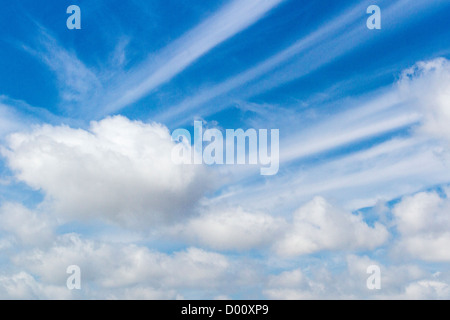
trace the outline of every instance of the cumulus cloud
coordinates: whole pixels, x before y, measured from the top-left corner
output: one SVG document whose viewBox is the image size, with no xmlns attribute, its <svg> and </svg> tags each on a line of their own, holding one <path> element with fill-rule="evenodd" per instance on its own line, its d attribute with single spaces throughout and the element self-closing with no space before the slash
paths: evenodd
<svg viewBox="0 0 450 320">
<path fill-rule="evenodd" d="M 0 275 L 0 299 L 27 299 L 55 300 L 82 299 L 90 298 L 93 299 L 149 300 L 156 299 L 160 300 L 175 299 L 183 299 L 183 297 L 174 290 L 156 289 L 150 287 L 142 286 L 119 288 L 109 288 L 108 291 L 85 289 L 82 284 L 81 292 L 76 290 L 72 291 L 67 289 L 65 285 L 57 285 L 47 284 L 28 273 L 23 271 L 14 274 L 6 275 Z"/>
<path fill-rule="evenodd" d="M 405 288 L 405 292 L 398 298 L 411 299 L 417 300 L 420 299 L 448 299 L 450 296 L 450 286 L 446 283 L 437 281 L 427 280 L 422 280 L 410 284 Z"/>
<path fill-rule="evenodd" d="M 282 229 L 287 225 L 283 219 L 277 218 L 265 213 L 253 213 L 245 211 L 242 207 L 217 210 L 219 211 L 212 210 L 191 220 L 187 223 L 183 225 L 179 225 L 172 229 L 171 233 L 185 238 L 189 241 L 218 250 L 247 250 L 262 247 L 268 245 L 282 233 Z"/>
<path fill-rule="evenodd" d="M 72 298 L 71 292 L 66 288 L 61 286 L 47 285 L 43 284 L 38 281 L 31 275 L 25 272 L 21 272 L 11 275 L 0 275 L 0 299 L 68 299 Z"/>
<path fill-rule="evenodd" d="M 433 60 L 420 62 L 403 72 L 399 84 L 400 93 L 406 97 L 411 102 L 412 106 L 423 112 L 424 120 L 419 129 L 421 132 L 427 134 L 450 141 L 450 106 L 450 61 L 444 58 L 438 58 Z"/>
<path fill-rule="evenodd" d="M 301 268 L 297 266 L 274 275 L 264 276 L 252 270 L 258 262 L 246 256 L 238 263 L 229 256 L 208 250 L 266 250 L 270 254 L 274 252 L 281 265 L 294 264 L 296 257 L 327 251 L 372 250 L 386 243 L 389 237 L 386 227 L 379 223 L 369 226 L 361 216 L 334 207 L 323 198 L 317 197 L 291 214 L 278 218 L 266 212 L 252 212 L 243 208 L 203 208 L 199 215 L 188 216 L 208 188 L 209 173 L 204 167 L 175 165 L 171 161 L 172 142 L 168 129 L 161 125 L 143 123 L 119 116 L 92 123 L 88 130 L 46 125 L 11 135 L 2 153 L 19 180 L 42 192 L 46 198 L 37 211 L 30 210 L 19 204 L 5 202 L 0 208 L 0 228 L 7 237 L 0 240 L 0 252 L 6 249 L 15 272 L 0 274 L 0 297 L 25 298 L 75 298 L 65 287 L 67 266 L 74 264 L 81 266 L 85 297 L 171 299 L 194 297 L 202 290 L 207 297 L 227 297 L 241 285 L 261 287 L 266 297 L 277 299 L 334 298 L 445 298 L 450 296 L 448 275 L 434 275 L 414 265 L 384 266 L 370 258 L 350 255 L 345 258 L 345 270 L 336 270 L 332 260 Z M 394 250 L 395 254 L 433 262 L 448 262 L 450 238 L 450 193 L 447 189 L 444 196 L 431 191 L 404 198 L 393 209 L 393 221 L 399 233 Z M 446 140 L 450 137 L 449 61 L 442 59 L 420 63 L 404 72 L 399 84 L 402 93 L 408 96 L 413 106 L 420 109 L 425 119 L 417 132 Z M 74 234 L 54 235 L 53 213 L 63 220 L 102 219 L 127 227 L 146 228 L 164 220 L 178 223 L 159 230 L 167 236 L 182 238 L 192 245 L 208 249 L 193 247 L 169 253 L 160 252 L 141 245 L 103 242 Z M 369 292 L 366 286 L 367 266 L 378 263 L 382 268 L 382 292 Z"/>
<path fill-rule="evenodd" d="M 37 190 L 41 190 L 45 196 L 45 206 L 65 218 L 103 218 L 126 226 L 145 227 L 152 223 L 183 217 L 203 194 L 207 187 L 207 177 L 202 166 L 175 165 L 171 160 L 171 152 L 173 145 L 168 128 L 158 124 L 148 124 L 137 121 L 131 121 L 121 115 L 96 122 L 92 122 L 89 130 L 75 129 L 64 126 L 40 126 L 28 133 L 16 133 L 9 137 L 7 147 L 1 152 L 7 159 L 9 167 L 16 173 L 17 178 Z"/>
<path fill-rule="evenodd" d="M 323 198 L 317 197 L 298 209 L 292 216 L 280 217 L 275 217 L 267 213 L 247 211 L 240 207 L 223 209 L 209 208 L 201 215 L 190 220 L 186 223 L 180 224 L 170 229 L 169 234 L 177 236 L 189 242 L 217 250 L 235 250 L 268 249 L 283 257 L 292 257 L 309 254 L 326 250 L 341 250 L 372 249 L 384 244 L 389 235 L 387 229 L 379 223 L 375 223 L 374 227 L 370 227 L 365 223 L 360 215 L 355 215 L 332 206 Z"/>
<path fill-rule="evenodd" d="M 140 286 L 136 287 L 129 288 L 125 288 L 118 290 L 114 290 L 108 291 L 108 294 L 106 295 L 107 299 L 112 300 L 110 299 L 117 300 L 117 299 L 124 300 L 181 300 L 185 298 L 174 290 L 159 290 L 152 288 Z M 102 296 L 99 297 L 101 300 Z"/>
<path fill-rule="evenodd" d="M 445 195 L 441 196 L 435 192 L 424 192 L 403 198 L 401 202 L 394 207 L 393 212 L 397 228 L 401 236 L 394 250 L 395 253 L 401 255 L 407 254 L 413 257 L 428 261 L 450 261 L 450 202 L 449 198 L 450 194 L 450 190 L 446 189 Z"/>
<path fill-rule="evenodd" d="M 15 203 L 5 203 L 0 208 L 0 230 L 12 235 L 19 244 L 28 246 L 30 245 L 37 246 L 51 243 L 54 237 L 53 228 L 56 222 L 50 217 L 42 213 L 38 213 L 34 211 L 27 209 L 23 205 Z"/>
<path fill-rule="evenodd" d="M 267 298 L 288 300 L 297 299 L 446 299 L 450 298 L 449 279 L 448 274 L 432 273 L 414 265 L 401 265 L 387 266 L 366 256 L 347 255 L 342 262 L 339 257 L 335 264 L 312 264 L 300 269 L 287 270 L 269 277 L 265 285 L 264 293 Z M 373 265 L 379 266 L 381 271 L 381 290 L 371 290 L 367 288 L 367 279 L 371 275 L 367 273 L 367 268 Z M 336 265 L 343 265 L 337 270 L 331 270 L 336 269 Z"/>
<path fill-rule="evenodd" d="M 292 270 L 288 270 L 276 275 L 270 275 L 266 288 L 264 292 L 267 297 L 271 299 L 292 300 L 314 299 L 314 290 L 322 290 L 324 287 L 319 285 L 304 275 L 301 269 L 296 269 Z"/>
<path fill-rule="evenodd" d="M 317 197 L 296 211 L 291 225 L 286 232 L 283 238 L 275 244 L 275 249 L 278 254 L 285 256 L 293 256 L 311 253 L 324 250 L 340 250 L 371 249 L 375 248 L 383 244 L 388 238 L 389 234 L 385 227 L 379 223 L 375 223 L 373 228 L 369 226 L 365 223 L 360 215 L 356 215 L 343 211 L 332 206 L 324 198 Z"/>
<path fill-rule="evenodd" d="M 196 248 L 190 248 L 169 254 L 163 253 L 133 244 L 112 244 L 104 242 L 85 239 L 75 234 L 68 234 L 58 237 L 53 246 L 49 248 L 32 250 L 20 253 L 12 258 L 14 264 L 28 273 L 37 275 L 42 282 L 48 285 L 61 286 L 65 287 L 67 277 L 66 270 L 69 265 L 76 265 L 80 267 L 83 283 L 94 285 L 105 292 L 113 292 L 118 289 L 134 288 L 134 290 L 121 293 L 131 296 L 140 290 L 145 290 L 148 294 L 165 293 L 173 293 L 184 288 L 202 289 L 206 290 L 221 288 L 230 278 L 230 273 L 234 267 L 232 262 L 226 257 L 220 254 Z"/>
</svg>

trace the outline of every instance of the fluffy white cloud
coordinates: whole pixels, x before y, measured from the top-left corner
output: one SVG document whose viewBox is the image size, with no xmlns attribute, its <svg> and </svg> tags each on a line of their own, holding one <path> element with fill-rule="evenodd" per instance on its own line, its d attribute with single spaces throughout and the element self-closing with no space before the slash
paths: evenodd
<svg viewBox="0 0 450 320">
<path fill-rule="evenodd" d="M 66 287 L 50 285 L 45 285 L 36 280 L 33 276 L 25 272 L 21 272 L 11 275 L 0 275 L 0 299 L 68 299 L 72 298 L 71 290 L 70 292 Z"/>
<path fill-rule="evenodd" d="M 397 254 L 408 254 L 414 257 L 429 261 L 450 261 L 450 201 L 449 199 L 450 193 L 448 189 L 444 198 L 433 192 L 424 192 L 403 198 L 401 202 L 394 207 L 393 212 L 398 230 L 401 236 L 394 251 Z"/>
<path fill-rule="evenodd" d="M 293 256 L 311 253 L 324 250 L 343 250 L 366 249 L 372 249 L 383 244 L 388 238 L 389 234 L 385 227 L 377 222 L 373 228 L 368 226 L 363 220 L 361 216 L 352 214 L 333 207 L 324 198 L 317 197 L 296 211 L 291 225 L 287 230 L 283 238 L 275 244 L 275 249 L 278 254 L 285 256 Z"/>
<path fill-rule="evenodd" d="M 66 272 L 67 267 L 71 265 L 78 265 L 81 270 L 83 284 L 93 284 L 106 292 L 113 292 L 117 289 L 147 290 L 147 293 L 170 293 L 185 288 L 211 290 L 225 286 L 230 279 L 230 273 L 234 268 L 233 263 L 223 255 L 195 248 L 179 251 L 169 254 L 151 250 L 145 247 L 135 245 L 115 244 L 83 239 L 79 236 L 74 234 L 66 234 L 58 238 L 52 247 L 45 249 L 36 249 L 20 253 L 12 258 L 13 264 L 29 273 L 37 275 L 42 282 L 46 284 L 65 287 L 68 276 Z M 136 291 L 128 291 L 130 297 Z"/>
<path fill-rule="evenodd" d="M 47 284 L 28 273 L 23 271 L 18 273 L 9 275 L 0 275 L 0 299 L 39 299 L 44 300 L 49 299 L 53 300 L 82 299 L 130 299 L 134 300 L 171 299 L 183 299 L 183 297 L 174 290 L 156 289 L 149 287 L 141 286 L 118 288 L 108 288 L 108 290 L 99 290 L 85 289 L 83 283 L 81 291 L 75 290 L 70 290 L 64 285 L 57 285 Z"/>
<path fill-rule="evenodd" d="M 117 116 L 97 122 L 92 122 L 89 131 L 61 126 L 53 126 L 47 125 L 36 128 L 29 133 L 15 133 L 8 138 L 8 149 L 3 149 L 2 153 L 7 158 L 9 166 L 15 171 L 18 179 L 45 194 L 45 206 L 67 218 L 81 218 L 100 217 L 129 226 L 145 227 L 152 223 L 185 216 L 207 188 L 207 177 L 202 166 L 175 165 L 171 160 L 171 153 L 173 145 L 168 129 L 158 124 L 147 124 Z"/>
<path fill-rule="evenodd" d="M 247 286 L 261 288 L 267 297 L 278 299 L 331 298 L 449 298 L 450 276 L 433 275 L 414 265 L 382 266 L 382 290 L 374 292 L 366 288 L 367 266 L 380 263 L 367 257 L 347 256 L 344 263 L 330 259 L 304 268 L 295 267 L 276 275 L 268 276 L 271 261 L 259 261 L 247 256 L 229 257 L 197 247 L 165 254 L 140 245 L 104 242 L 69 234 L 57 236 L 53 232 L 54 223 L 50 216 L 42 214 L 42 210 L 58 214 L 63 220 L 101 218 L 123 226 L 143 228 L 161 221 L 175 221 L 180 224 L 155 230 L 159 235 L 169 230 L 166 236 L 179 237 L 193 245 L 220 250 L 233 250 L 272 249 L 280 265 L 294 265 L 297 257 L 323 251 L 371 250 L 386 243 L 389 237 L 386 227 L 378 223 L 371 227 L 358 215 L 334 207 L 319 196 L 294 212 L 292 216 L 275 217 L 265 212 L 253 212 L 242 208 L 212 209 L 180 222 L 190 211 L 208 187 L 206 181 L 211 180 L 203 167 L 174 165 L 171 161 L 172 142 L 167 128 L 161 125 L 131 121 L 119 116 L 92 123 L 89 130 L 74 129 L 64 126 L 44 126 L 10 136 L 7 146 L 2 152 L 19 180 L 44 193 L 45 200 L 35 212 L 18 204 L 6 203 L 0 208 L 0 228 L 7 238 L 0 239 L 1 261 L 10 260 L 14 272 L 0 274 L 0 297 L 23 298 L 77 298 L 65 286 L 67 265 L 77 264 L 82 268 L 83 297 L 169 299 L 198 297 L 198 291 L 204 292 L 204 297 L 227 297 Z M 399 232 L 399 238 L 395 240 L 395 256 L 402 255 L 433 262 L 448 262 L 450 241 L 450 191 L 445 197 L 432 192 L 404 198 L 393 210 L 394 222 Z M 449 62 L 443 59 L 433 61 L 420 63 L 404 73 L 400 82 L 401 90 L 424 115 L 424 121 L 418 132 L 447 140 L 450 136 Z M 339 178 L 336 183 L 342 187 L 343 180 Z M 344 264 L 346 270 L 338 270 Z"/>
<path fill-rule="evenodd" d="M 347 255 L 344 261 L 338 261 L 342 258 L 337 258 L 334 264 L 320 262 L 319 265 L 312 264 L 302 269 L 289 270 L 270 276 L 265 286 L 264 292 L 265 296 L 271 299 L 446 299 L 450 298 L 450 292 L 449 287 L 450 279 L 447 274 L 443 275 L 439 273 L 431 274 L 425 270 L 413 265 L 402 265 L 386 266 L 366 256 Z M 371 290 L 367 288 L 367 279 L 371 274 L 367 274 L 367 268 L 373 265 L 379 266 L 381 271 L 381 290 Z M 337 270 L 330 269 L 336 269 L 336 265 L 343 265 Z"/>
<path fill-rule="evenodd" d="M 406 288 L 404 294 L 400 295 L 399 298 L 410 299 L 415 299 L 413 300 L 422 299 L 448 299 L 450 296 L 450 288 L 449 284 L 442 282 L 430 280 L 422 280 L 409 284 Z"/>
<path fill-rule="evenodd" d="M 409 99 L 414 107 L 419 109 L 423 114 L 425 118 L 423 123 L 419 129 L 421 131 L 450 141 L 450 61 L 444 58 L 438 58 L 430 61 L 419 62 L 414 66 L 404 71 L 399 82 L 400 93 Z"/>
<path fill-rule="evenodd" d="M 171 230 L 171 233 L 185 238 L 189 241 L 218 250 L 245 250 L 257 248 L 268 245 L 276 239 L 282 232 L 283 227 L 286 227 L 286 222 L 280 218 L 276 218 L 264 213 L 250 213 L 239 207 L 225 210 L 212 210 L 191 220 L 185 224 L 177 226 Z"/>
<path fill-rule="evenodd" d="M 388 239 L 388 232 L 383 225 L 376 223 L 373 228 L 368 226 L 359 215 L 354 215 L 334 207 L 321 197 L 316 197 L 310 202 L 301 207 L 290 218 L 275 217 L 266 213 L 245 211 L 242 207 L 223 209 L 209 208 L 205 213 L 186 222 L 169 229 L 168 234 L 174 235 L 190 242 L 218 250 L 234 250 L 271 249 L 280 256 L 291 257 L 327 250 L 341 250 L 372 249 L 383 244 Z"/>
<path fill-rule="evenodd" d="M 314 299 L 314 291 L 323 289 L 323 286 L 318 285 L 305 276 L 301 269 L 295 269 L 293 270 L 285 271 L 279 274 L 270 276 L 268 279 L 266 288 L 264 292 L 267 297 L 272 299 L 291 300 Z"/>
<path fill-rule="evenodd" d="M 180 300 L 184 297 L 178 293 L 174 290 L 157 290 L 153 288 L 138 286 L 137 287 L 127 288 L 122 289 L 118 290 L 108 290 L 108 293 L 106 295 L 106 298 L 115 300 L 115 299 L 126 300 Z M 99 299 L 105 298 L 105 297 L 100 295 Z"/>
<path fill-rule="evenodd" d="M 30 245 L 37 246 L 50 243 L 54 238 L 53 229 L 55 222 L 49 216 L 42 213 L 38 213 L 25 208 L 23 205 L 15 203 L 5 203 L 0 208 L 0 230 L 13 235 L 16 241 L 23 245 Z"/>
</svg>

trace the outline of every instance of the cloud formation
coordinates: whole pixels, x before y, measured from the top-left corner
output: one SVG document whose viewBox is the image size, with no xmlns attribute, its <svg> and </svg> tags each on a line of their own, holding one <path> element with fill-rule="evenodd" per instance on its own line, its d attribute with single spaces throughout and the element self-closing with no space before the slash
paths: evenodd
<svg viewBox="0 0 450 320">
<path fill-rule="evenodd" d="M 355 215 L 334 206 L 321 197 L 315 197 L 313 200 L 300 207 L 291 216 L 281 217 L 276 217 L 267 213 L 246 211 L 242 208 L 215 209 L 210 207 L 206 212 L 181 225 L 177 225 L 171 229 L 169 233 L 191 243 L 218 250 L 235 250 L 239 251 L 257 249 L 273 252 L 282 257 L 289 258 L 328 250 L 345 251 L 373 249 L 382 245 L 387 241 L 389 234 L 385 226 L 377 222 L 371 227 L 364 221 L 361 215 Z"/>
<path fill-rule="evenodd" d="M 206 213 L 192 219 L 185 224 L 176 226 L 169 232 L 176 236 L 185 238 L 188 241 L 217 250 L 248 250 L 260 248 L 267 246 L 282 234 L 284 226 L 286 228 L 286 223 L 283 219 L 274 217 L 265 213 L 253 213 L 245 211 L 242 207 L 225 209 L 209 210 Z"/>
<path fill-rule="evenodd" d="M 450 242 L 450 202 L 449 198 L 450 192 L 446 189 L 445 194 L 441 196 L 435 192 L 424 192 L 403 198 L 401 202 L 394 207 L 393 212 L 397 228 L 401 235 L 395 250 L 398 256 L 405 255 L 427 261 L 435 261 L 446 262 L 450 261 L 450 252 L 449 248 Z"/>
<path fill-rule="evenodd" d="M 264 291 L 265 296 L 270 299 L 296 300 L 301 299 L 421 299 L 448 299 L 450 295 L 449 276 L 448 272 L 431 273 L 415 265 L 405 264 L 386 266 L 377 261 L 366 256 L 347 255 L 340 263 L 342 266 L 337 272 L 324 264 L 312 264 L 304 268 L 299 268 L 283 271 L 268 277 Z M 381 272 L 381 290 L 369 290 L 365 284 L 368 277 L 367 268 L 372 265 L 379 265 Z"/>
<path fill-rule="evenodd" d="M 156 299 L 168 299 L 183 298 L 182 292 L 191 292 L 191 297 L 209 297 L 229 292 L 241 284 L 253 284 L 255 280 L 254 271 L 249 267 L 221 254 L 193 247 L 169 253 L 165 253 L 135 244 L 120 244 L 86 239 L 79 235 L 73 233 L 56 236 L 52 245 L 48 247 L 31 249 L 12 255 L 11 260 L 16 269 L 21 270 L 18 274 L 3 272 L 0 276 L 0 284 L 5 284 L 0 291 L 0 297 L 17 298 L 67 298 Z M 82 291 L 71 291 L 66 289 L 66 281 L 68 277 L 66 270 L 69 265 L 76 265 L 80 267 L 82 279 Z M 58 297 L 60 290 L 65 293 Z"/>
<path fill-rule="evenodd" d="M 403 71 L 400 81 L 398 82 L 400 93 L 410 99 L 412 106 L 418 109 L 424 114 L 425 118 L 419 130 L 420 131 L 429 135 L 450 141 L 450 106 L 450 61 L 444 58 L 438 58 L 433 60 L 419 62 L 412 67 Z"/>
<path fill-rule="evenodd" d="M 171 160 L 171 152 L 173 145 L 168 129 L 158 124 L 147 124 L 137 121 L 131 121 L 119 115 L 96 122 L 92 122 L 89 130 L 75 129 L 65 126 L 56 126 L 46 125 L 38 127 L 27 133 L 15 133 L 8 138 L 8 148 L 3 149 L 2 154 L 6 157 L 9 167 L 16 173 L 17 179 L 37 190 L 41 190 L 45 196 L 45 206 L 65 218 L 88 219 L 102 218 L 130 227 L 147 226 L 151 224 L 184 217 L 208 187 L 205 169 L 200 166 L 187 166 L 175 165 Z"/>
<path fill-rule="evenodd" d="M 54 234 L 53 229 L 56 221 L 44 213 L 40 213 L 30 210 L 22 205 L 17 203 L 5 203 L 0 208 L 0 229 L 7 234 L 12 235 L 15 241 L 22 245 L 29 246 L 38 246 L 48 244 L 53 240 Z"/>
<path fill-rule="evenodd" d="M 389 235 L 385 227 L 379 223 L 375 223 L 373 228 L 369 227 L 363 220 L 361 216 L 352 214 L 332 207 L 325 199 L 317 197 L 299 209 L 294 213 L 293 220 L 285 235 L 275 246 L 276 250 L 280 255 L 287 256 L 293 256 L 311 253 L 324 250 L 344 250 L 373 249 L 383 244 L 387 240 Z"/>
</svg>

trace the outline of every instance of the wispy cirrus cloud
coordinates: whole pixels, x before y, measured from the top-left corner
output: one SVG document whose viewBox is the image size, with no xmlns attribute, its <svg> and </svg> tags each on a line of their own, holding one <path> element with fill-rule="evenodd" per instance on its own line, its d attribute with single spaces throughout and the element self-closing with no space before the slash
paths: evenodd
<svg viewBox="0 0 450 320">
<path fill-rule="evenodd" d="M 158 86 L 168 81 L 182 71 L 199 58 L 220 44 L 253 24 L 282 2 L 282 0 L 251 0 L 243 2 L 234 0 L 223 7 L 217 12 L 157 53 L 157 57 L 144 62 L 133 70 L 130 76 L 122 80 L 118 88 L 110 92 L 114 99 L 107 100 L 101 112 L 105 114 L 113 113 L 145 96 Z M 115 96 L 115 90 L 119 90 L 119 95 Z"/>
<path fill-rule="evenodd" d="M 110 58 L 109 70 L 96 70 L 88 66 L 80 60 L 75 52 L 65 48 L 43 26 L 38 26 L 39 34 L 36 40 L 37 46 L 22 44 L 22 48 L 42 61 L 56 74 L 58 87 L 62 101 L 61 107 L 65 112 L 78 117 L 100 117 L 114 113 L 148 95 L 151 91 L 170 80 L 208 52 L 222 43 L 255 23 L 262 18 L 271 10 L 280 4 L 284 0 L 251 0 L 243 2 L 234 0 L 225 5 L 216 12 L 167 46 L 124 73 L 123 66 L 126 58 L 125 49 L 129 40 L 125 36 L 119 39 L 115 49 Z"/>
<path fill-rule="evenodd" d="M 36 40 L 37 46 L 31 46 L 22 43 L 23 49 L 39 59 L 48 66 L 50 70 L 56 74 L 58 88 L 61 100 L 61 107 L 66 114 L 82 114 L 83 111 L 77 111 L 76 107 L 80 107 L 97 94 L 102 89 L 102 84 L 97 74 L 93 71 L 80 60 L 75 53 L 64 47 L 44 28 L 39 26 L 39 34 Z"/>
<path fill-rule="evenodd" d="M 261 93 L 266 93 L 271 90 L 289 82 L 303 77 L 338 58 L 350 52 L 359 46 L 372 40 L 372 38 L 367 36 L 365 25 L 361 24 L 361 12 L 365 12 L 370 2 L 365 2 L 352 8 L 338 16 L 333 20 L 322 25 L 315 31 L 298 40 L 290 46 L 253 67 L 233 77 L 228 78 L 222 82 L 185 99 L 177 104 L 165 107 L 163 111 L 155 114 L 156 119 L 178 125 L 183 123 L 186 114 L 194 114 L 200 117 L 204 117 L 216 113 L 229 106 L 238 99 L 248 99 Z M 395 22 L 399 25 L 416 13 L 435 10 L 441 4 L 424 1 L 399 0 L 393 3 L 387 3 L 383 11 L 383 17 Z M 208 103 L 213 104 L 214 108 L 200 108 Z M 218 97 L 221 101 L 215 101 Z"/>
<path fill-rule="evenodd" d="M 285 167 L 287 174 L 261 185 L 254 185 L 250 190 L 244 181 L 251 181 L 252 171 L 238 171 L 235 178 L 247 191 L 246 196 L 242 198 L 241 189 L 230 183 L 226 185 L 218 201 L 222 201 L 223 197 L 241 204 L 256 205 L 255 209 L 283 207 L 287 204 L 283 199 L 295 199 L 293 206 L 318 194 L 339 197 L 346 208 L 355 209 L 366 206 L 373 206 L 380 199 L 392 199 L 449 181 L 448 161 L 449 157 L 447 126 L 443 125 L 447 116 L 448 104 L 447 94 L 450 83 L 448 79 L 448 68 L 446 60 L 438 59 L 426 62 L 420 62 L 414 67 L 405 71 L 397 84 L 366 101 L 359 107 L 352 107 L 348 110 L 327 115 L 324 120 L 317 120 L 305 128 L 290 132 L 280 143 L 281 173 Z M 398 135 L 382 139 L 383 135 L 399 129 Z M 308 165 L 308 160 L 315 157 L 321 160 Z M 329 156 L 320 156 L 333 151 L 337 154 Z M 434 86 L 428 87 L 424 85 L 424 81 Z M 339 153 L 343 148 L 347 150 L 343 155 Z M 361 188 L 369 184 L 372 188 Z M 273 188 L 278 191 L 273 195 Z M 375 195 L 373 190 L 378 190 Z"/>
</svg>

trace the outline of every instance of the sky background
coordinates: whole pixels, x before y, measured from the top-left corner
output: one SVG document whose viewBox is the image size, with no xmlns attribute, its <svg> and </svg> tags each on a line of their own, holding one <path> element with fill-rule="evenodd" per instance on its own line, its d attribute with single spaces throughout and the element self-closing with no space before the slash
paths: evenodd
<svg viewBox="0 0 450 320">
<path fill-rule="evenodd" d="M 0 299 L 275 299 L 450 299 L 450 4 L 449 0 L 321 1 L 282 0 L 166 1 L 44 1 L 20 0 L 1 3 L 0 12 Z M 259 166 L 243 165 L 228 166 L 176 165 L 171 161 L 171 132 L 179 127 L 192 131 L 194 120 L 202 120 L 204 128 L 233 129 L 280 129 L 280 169 L 276 176 L 260 176 Z M 82 290 L 68 290 L 66 268 L 77 264 L 81 270 Z M 381 270 L 381 290 L 369 290 L 366 285 L 368 266 L 377 264 Z M 381 30 L 368 30 L 366 8 L 374 4 L 381 8 Z M 66 28 L 68 5 L 81 7 L 81 31 Z"/>
</svg>

